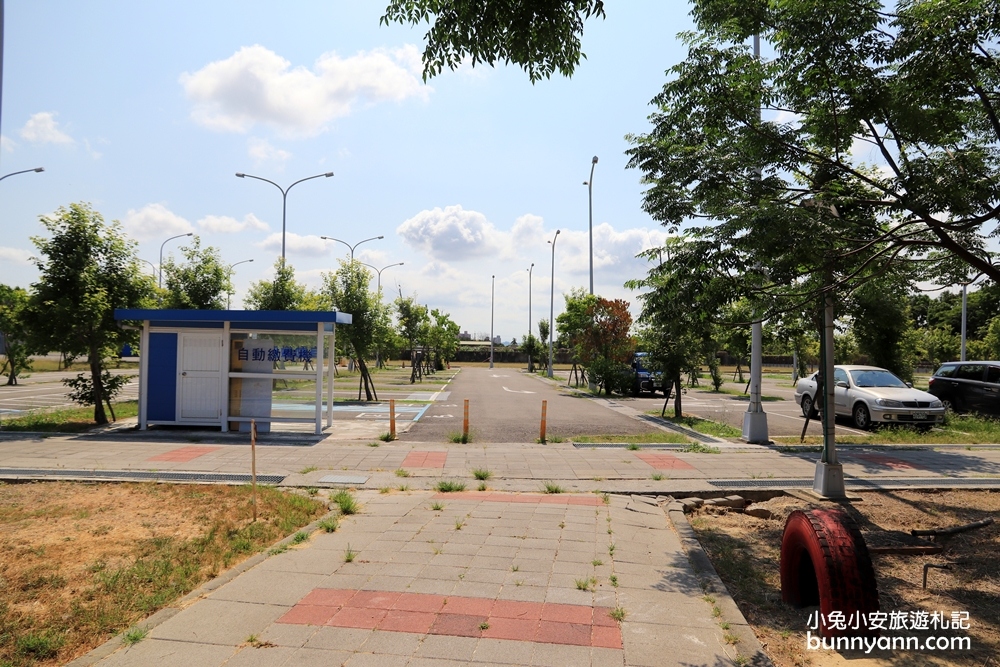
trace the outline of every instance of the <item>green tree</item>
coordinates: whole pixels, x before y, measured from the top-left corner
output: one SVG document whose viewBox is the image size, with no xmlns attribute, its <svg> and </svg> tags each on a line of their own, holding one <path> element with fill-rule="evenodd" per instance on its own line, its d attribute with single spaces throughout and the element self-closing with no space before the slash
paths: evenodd
<svg viewBox="0 0 1000 667">
<path fill-rule="evenodd" d="M 352 324 L 345 328 L 344 339 L 348 342 L 361 374 L 367 401 L 378 400 L 376 391 L 366 362 L 374 353 L 375 342 L 379 336 L 381 331 L 390 327 L 390 315 L 388 309 L 381 299 L 379 294 L 369 289 L 371 278 L 369 271 L 358 261 L 340 261 L 340 265 L 336 272 L 323 274 L 324 291 L 328 296 L 331 304 L 338 310 L 352 315 Z"/>
<path fill-rule="evenodd" d="M 577 366 L 581 363 L 583 342 L 586 333 L 592 325 L 588 312 L 597 302 L 598 296 L 588 294 L 584 288 L 580 287 L 571 289 L 568 293 L 564 294 L 565 307 L 562 313 L 556 317 L 556 324 L 559 340 L 559 347 L 570 350 L 572 365 L 570 377 L 576 379 L 578 386 L 580 380 L 577 374 Z"/>
<path fill-rule="evenodd" d="M 20 374 L 31 369 L 30 349 L 27 344 L 27 333 L 24 329 L 23 322 L 23 313 L 28 303 L 28 293 L 23 288 L 0 285 L 0 335 L 3 339 L 4 364 L 0 369 L 0 373 L 7 373 L 7 385 L 16 385 Z"/>
<path fill-rule="evenodd" d="M 107 369 L 108 360 L 116 356 L 124 344 L 137 342 L 137 332 L 119 327 L 114 316 L 115 308 L 136 308 L 150 305 L 155 289 L 150 278 L 142 274 L 136 256 L 136 243 L 127 240 L 117 221 L 108 224 L 88 204 L 76 203 L 59 209 L 53 217 L 41 216 L 41 223 L 49 233 L 49 237 L 32 237 L 40 256 L 34 260 L 41 274 L 38 282 L 33 285 L 28 304 L 24 311 L 24 324 L 34 350 L 64 350 L 70 357 L 87 356 L 90 369 L 89 377 L 83 374 L 65 382 L 74 389 L 73 398 L 86 405 L 94 404 L 94 421 L 101 425 L 108 422 L 104 408 L 128 380 L 127 376 L 112 376 Z"/>
<path fill-rule="evenodd" d="M 485 63 L 493 66 L 496 62 L 513 63 L 524 68 L 532 82 L 550 77 L 556 70 L 569 77 L 583 56 L 580 40 L 584 20 L 592 16 L 604 17 L 603 0 L 562 0 L 512 3 L 493 0 L 392 0 L 380 22 L 384 24 L 395 22 L 414 25 L 434 21 L 425 37 L 427 42 L 423 55 L 425 80 L 439 73 L 445 68 L 455 69 L 469 56 L 474 65 Z"/>
<path fill-rule="evenodd" d="M 546 317 L 539 320 L 537 325 L 539 334 L 539 338 L 543 345 L 547 346 L 550 334 L 550 328 L 549 321 Z"/>
<path fill-rule="evenodd" d="M 224 296 L 232 293 L 227 267 L 223 263 L 218 249 L 211 246 L 202 249 L 200 238 L 195 236 L 191 245 L 180 248 L 186 261 L 182 264 L 175 261 L 171 255 L 165 263 L 163 269 L 166 279 L 167 294 L 165 304 L 167 308 L 188 309 L 224 309 L 226 302 Z"/>
<path fill-rule="evenodd" d="M 914 331 L 908 311 L 906 295 L 909 289 L 908 281 L 897 276 L 884 276 L 868 282 L 852 294 L 845 305 L 845 310 L 852 315 L 851 330 L 860 352 L 867 356 L 870 364 L 886 368 L 905 380 L 912 380 L 913 368 L 918 356 L 916 345 L 920 336 Z"/>
<path fill-rule="evenodd" d="M 521 350 L 528 356 L 528 372 L 533 374 L 535 370 L 534 366 L 535 360 L 542 355 L 544 351 L 544 347 L 538 338 L 529 333 L 522 341 L 521 346 Z"/>
<path fill-rule="evenodd" d="M 325 303 L 323 295 L 310 290 L 303 284 L 296 281 L 294 267 L 279 258 L 274 265 L 275 276 L 273 280 L 261 280 L 251 285 L 243 302 L 248 310 L 327 310 L 330 304 Z"/>
<path fill-rule="evenodd" d="M 458 336 L 461 330 L 458 324 L 451 320 L 450 315 L 434 308 L 430 313 L 431 319 L 429 323 L 429 347 L 433 350 L 434 358 L 434 365 L 437 370 L 442 370 L 454 358 L 458 348 Z"/>
<path fill-rule="evenodd" d="M 417 361 L 417 350 L 426 332 L 429 320 L 427 307 L 416 303 L 415 297 L 403 297 L 401 293 L 399 297 L 395 302 L 399 332 L 406 344 L 411 354 L 411 384 L 423 377 L 420 365 Z"/>
</svg>

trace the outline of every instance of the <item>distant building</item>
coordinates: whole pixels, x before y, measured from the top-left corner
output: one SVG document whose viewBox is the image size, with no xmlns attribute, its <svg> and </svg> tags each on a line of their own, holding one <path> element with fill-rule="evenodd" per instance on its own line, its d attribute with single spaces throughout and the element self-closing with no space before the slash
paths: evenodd
<svg viewBox="0 0 1000 667">
<path fill-rule="evenodd" d="M 458 337 L 459 341 L 470 341 L 472 340 L 472 336 L 469 332 L 465 331 L 464 331 L 460 333 L 459 333 Z"/>
</svg>

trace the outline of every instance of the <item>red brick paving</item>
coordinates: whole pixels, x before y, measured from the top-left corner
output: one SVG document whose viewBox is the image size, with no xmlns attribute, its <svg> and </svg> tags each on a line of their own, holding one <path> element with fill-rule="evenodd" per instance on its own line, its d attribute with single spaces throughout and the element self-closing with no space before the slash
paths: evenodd
<svg viewBox="0 0 1000 667">
<path fill-rule="evenodd" d="M 215 446 L 187 446 L 148 458 L 147 461 L 156 461 L 187 462 L 220 448 Z"/>
<path fill-rule="evenodd" d="M 277 621 L 286 624 L 319 625 L 424 634 L 488 638 L 622 649 L 621 631 L 616 621 L 610 617 L 608 608 L 578 605 L 528 602 L 457 596 L 334 589 L 314 589 Z"/>
<path fill-rule="evenodd" d="M 404 468 L 444 468 L 447 456 L 447 452 L 420 451 L 411 451 L 405 458 L 401 466 Z"/>
<path fill-rule="evenodd" d="M 591 494 L 512 494 L 485 492 L 476 492 L 458 492 L 438 493 L 433 496 L 434 499 L 469 500 L 479 500 L 485 502 L 520 503 L 534 503 L 591 506 L 599 506 L 603 502 L 598 496 Z"/>
<path fill-rule="evenodd" d="M 847 455 L 867 462 L 884 466 L 896 470 L 908 470 L 917 469 L 923 467 L 900 459 L 876 453 L 851 453 Z"/>
<path fill-rule="evenodd" d="M 695 470 L 693 466 L 673 455 L 662 453 L 653 453 L 643 452 L 634 455 L 655 469 L 662 470 Z"/>
</svg>

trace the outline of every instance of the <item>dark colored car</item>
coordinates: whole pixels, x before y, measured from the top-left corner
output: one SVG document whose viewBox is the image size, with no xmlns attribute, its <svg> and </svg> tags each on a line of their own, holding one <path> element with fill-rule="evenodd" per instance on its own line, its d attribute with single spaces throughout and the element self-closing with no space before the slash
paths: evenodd
<svg viewBox="0 0 1000 667">
<path fill-rule="evenodd" d="M 649 356 L 647 352 L 635 352 L 631 366 L 633 371 L 633 395 L 639 395 L 646 392 L 653 393 L 657 391 L 663 391 L 663 381 L 662 372 L 658 371 L 652 371 L 646 366 L 649 362 Z"/>
<path fill-rule="evenodd" d="M 1000 361 L 966 361 L 964 362 L 949 362 L 941 365 L 930 379 L 928 391 L 939 398 L 946 406 L 957 412 L 973 412 L 1000 417 Z"/>
</svg>

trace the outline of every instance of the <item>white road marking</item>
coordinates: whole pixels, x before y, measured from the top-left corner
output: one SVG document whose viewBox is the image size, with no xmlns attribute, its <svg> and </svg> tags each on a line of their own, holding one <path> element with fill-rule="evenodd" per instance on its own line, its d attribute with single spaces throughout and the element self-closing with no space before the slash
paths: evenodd
<svg viewBox="0 0 1000 667">
<path fill-rule="evenodd" d="M 505 386 L 501 387 L 506 391 L 510 393 L 533 394 L 537 392 L 525 390 L 514 390 L 510 389 Z"/>
</svg>

